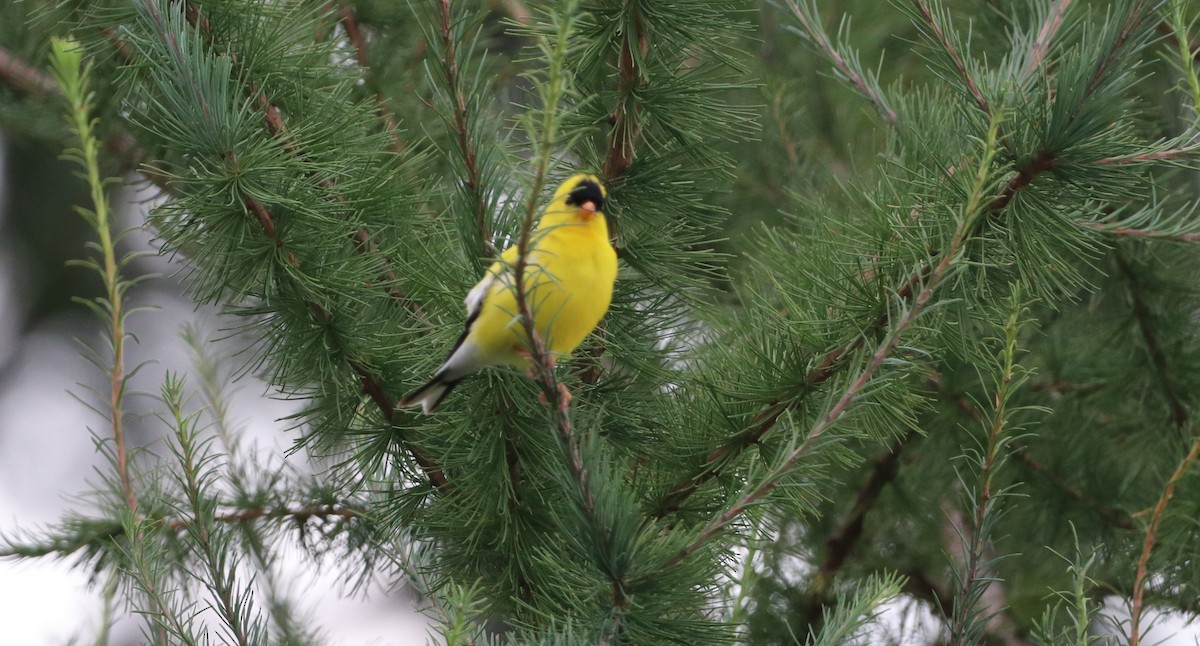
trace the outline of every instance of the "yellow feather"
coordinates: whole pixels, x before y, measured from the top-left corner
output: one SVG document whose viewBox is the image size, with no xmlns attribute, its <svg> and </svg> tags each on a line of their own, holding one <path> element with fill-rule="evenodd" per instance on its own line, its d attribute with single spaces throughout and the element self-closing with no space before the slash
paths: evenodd
<svg viewBox="0 0 1200 646">
<path fill-rule="evenodd" d="M 583 174 L 571 177 L 558 188 L 532 235 L 524 276 L 527 298 L 538 334 L 548 351 L 560 356 L 573 352 L 600 322 L 610 305 L 617 269 L 616 254 L 609 241 L 607 223 L 602 211 L 591 212 L 572 202 L 579 200 L 580 191 L 592 184 L 601 191 L 600 207 L 606 192 L 597 177 Z M 519 317 L 512 269 L 518 259 L 518 249 L 514 246 L 506 249 L 467 297 L 469 315 L 479 308 L 456 348 L 431 381 L 401 401 L 402 406 L 422 404 L 428 414 L 458 381 L 481 368 L 499 365 L 522 367 L 527 364 L 525 334 Z"/>
</svg>

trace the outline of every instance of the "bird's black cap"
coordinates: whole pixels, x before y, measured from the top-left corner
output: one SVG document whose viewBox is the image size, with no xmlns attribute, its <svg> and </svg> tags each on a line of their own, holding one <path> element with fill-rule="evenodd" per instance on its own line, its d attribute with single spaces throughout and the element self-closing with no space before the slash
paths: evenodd
<svg viewBox="0 0 1200 646">
<path fill-rule="evenodd" d="M 596 182 L 586 179 L 579 182 L 577 186 L 571 190 L 566 201 L 567 205 L 580 207 L 586 202 L 590 201 L 594 203 L 597 211 L 603 211 L 604 207 L 604 196 L 600 187 Z"/>
</svg>

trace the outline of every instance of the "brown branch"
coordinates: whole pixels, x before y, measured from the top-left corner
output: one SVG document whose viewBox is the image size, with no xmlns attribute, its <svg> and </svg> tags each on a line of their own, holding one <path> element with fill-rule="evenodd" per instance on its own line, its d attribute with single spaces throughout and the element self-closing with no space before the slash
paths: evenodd
<svg viewBox="0 0 1200 646">
<path fill-rule="evenodd" d="M 991 106 L 973 78 L 968 71 L 963 59 L 948 36 L 943 26 L 934 14 L 925 0 L 914 0 L 916 7 L 935 37 L 939 44 L 950 58 L 956 70 L 981 111 L 986 115 L 991 116 L 992 112 Z"/>
<path fill-rule="evenodd" d="M 1047 151 L 1039 150 L 1028 163 L 1021 167 L 1016 174 L 1006 184 L 999 195 L 994 199 L 988 207 L 988 211 L 997 214 L 1005 208 L 1019 192 L 1028 187 L 1036 177 L 1045 172 L 1053 169 L 1055 165 L 1055 156 Z"/>
<path fill-rule="evenodd" d="M 868 336 L 885 329 L 890 321 L 889 313 L 883 312 L 851 341 L 828 352 L 806 375 L 800 391 L 789 399 L 779 398 L 769 403 L 751 422 L 747 430 L 735 436 L 725 445 L 709 453 L 698 473 L 677 483 L 659 503 L 652 516 L 658 519 L 678 511 L 682 504 L 704 484 L 720 475 L 723 465 L 737 456 L 747 447 L 759 442 L 774 426 L 782 414 L 797 406 L 800 398 L 838 373 L 848 365 L 844 360 L 862 348 Z M 994 217 L 1000 214 L 1017 194 L 1029 186 L 1036 177 L 1054 167 L 1054 157 L 1040 151 L 1007 182 L 997 197 L 988 204 L 985 211 Z M 937 264 L 930 264 L 910 277 L 896 295 L 901 300 L 909 300 L 919 286 L 926 281 Z M 987 223 L 987 218 L 981 218 L 972 236 Z M 934 257 L 933 263 L 945 262 L 946 258 L 945 254 Z"/>
<path fill-rule="evenodd" d="M 62 94 L 50 75 L 11 54 L 7 49 L 0 47 L 0 80 L 16 90 L 34 96 L 58 97 Z M 178 193 L 169 183 L 169 178 L 158 169 L 143 166 L 141 162 L 147 156 L 144 150 L 137 147 L 135 138 L 127 133 L 119 133 L 104 141 L 105 149 L 122 160 L 122 167 L 139 172 L 152 184 L 171 197 Z"/>
<path fill-rule="evenodd" d="M 1171 413 L 1171 419 L 1178 429 L 1185 429 L 1190 423 L 1189 414 L 1172 377 L 1170 367 L 1158 336 L 1153 313 L 1144 297 L 1141 282 L 1129 261 L 1119 247 L 1114 250 L 1114 255 L 1117 266 L 1128 284 L 1134 317 L 1141 334 L 1157 378 Z"/>
<path fill-rule="evenodd" d="M 1140 281 L 1129 261 L 1118 247 L 1114 254 L 1118 267 L 1128 284 L 1135 318 L 1170 410 L 1173 423 L 1178 430 L 1186 434 L 1191 427 L 1190 416 L 1173 378 L 1156 329 L 1153 313 L 1145 299 Z M 1172 497 L 1177 483 L 1200 455 L 1200 439 L 1195 439 L 1189 452 L 1179 464 L 1166 483 L 1148 524 L 1134 580 L 1130 630 L 1130 646 L 1138 646 L 1140 639 L 1139 633 L 1149 561 L 1167 505 Z"/>
<path fill-rule="evenodd" d="M 1150 229 L 1142 229 L 1123 227 L 1117 227 L 1097 222 L 1083 222 L 1082 225 L 1095 231 L 1116 236 L 1167 241 L 1184 242 L 1195 242 L 1200 241 L 1200 233 L 1191 232 L 1175 233 Z"/>
<path fill-rule="evenodd" d="M 641 111 L 641 105 L 632 95 L 640 85 L 641 73 L 634 55 L 633 41 L 636 40 L 640 56 L 645 57 L 650 52 L 649 43 L 640 17 L 635 12 L 630 19 L 634 28 L 621 30 L 622 38 L 617 63 L 617 102 L 610 116 L 612 125 L 608 139 L 608 145 L 601 173 L 606 184 L 610 186 L 626 174 L 633 163 L 639 130 L 637 119 Z M 602 320 L 586 352 L 593 360 L 595 364 L 579 373 L 584 384 L 593 385 L 598 382 L 602 374 L 600 359 L 606 348 L 601 336 L 606 324 Z M 607 221 L 610 242 L 620 255 L 620 249 L 617 243 L 618 224 L 616 219 L 610 217 Z M 630 3 L 626 2 L 624 8 L 632 10 Z"/>
<path fill-rule="evenodd" d="M 633 163 L 639 131 L 638 117 L 643 106 L 632 96 L 641 83 L 641 73 L 634 52 L 635 46 L 641 58 L 649 53 L 649 44 L 641 18 L 631 3 L 625 2 L 625 8 L 630 10 L 631 15 L 626 18 L 618 58 L 617 103 L 610 117 L 612 124 L 608 140 L 608 147 L 602 170 L 603 178 L 610 184 L 624 175 Z M 610 238 L 616 239 L 615 225 L 610 221 Z"/>
<path fill-rule="evenodd" d="M 1031 49 L 1030 57 L 1024 72 L 1027 76 L 1032 74 L 1040 67 L 1048 52 L 1050 43 L 1063 22 L 1066 11 L 1072 0 L 1059 0 L 1051 10 L 1046 20 L 1041 27 Z"/>
<path fill-rule="evenodd" d="M 224 523 L 237 523 L 250 522 L 262 519 L 287 519 L 293 521 L 298 525 L 302 525 L 313 519 L 330 520 L 353 520 L 363 517 L 363 511 L 341 505 L 328 504 L 308 507 L 274 509 L 263 507 L 255 507 L 214 515 L 213 520 Z M 163 527 L 174 530 L 179 530 L 194 522 L 194 519 L 176 518 L 178 519 L 163 519 L 161 523 Z"/>
<path fill-rule="evenodd" d="M 1044 478 L 1061 491 L 1076 501 L 1095 510 L 1108 522 L 1119 529 L 1130 530 L 1134 528 L 1133 520 L 1128 514 L 1116 508 L 1105 505 L 1088 496 L 1076 485 L 1068 481 L 1060 474 L 1045 465 L 1026 447 L 1022 447 L 1014 444 L 1010 446 L 1011 454 L 1037 474 Z"/>
<path fill-rule="evenodd" d="M 284 519 L 293 521 L 298 525 L 303 525 L 312 519 L 331 520 L 339 522 L 364 518 L 366 514 L 363 510 L 340 504 L 319 505 L 290 508 L 279 508 L 255 507 L 214 514 L 212 520 L 223 523 L 237 523 Z M 106 521 L 107 525 L 101 525 L 93 532 L 82 532 L 69 539 L 54 540 L 47 544 L 10 547 L 0 551 L 0 557 L 40 557 L 55 554 L 65 556 L 94 543 L 99 539 L 111 540 L 124 535 L 124 525 L 118 521 Z M 194 518 L 179 517 L 175 518 L 160 517 L 143 519 L 151 527 L 180 531 L 195 522 Z"/>
<path fill-rule="evenodd" d="M 1123 165 L 1165 160 L 1171 160 L 1193 156 L 1200 152 L 1200 145 L 1191 145 L 1178 148 L 1167 149 L 1147 153 L 1101 158 L 1095 162 L 1099 165 Z"/>
<path fill-rule="evenodd" d="M 829 592 L 843 565 L 861 538 L 867 513 L 873 508 L 884 488 L 896 478 L 899 470 L 901 453 L 916 434 L 910 431 L 893 443 L 887 453 L 875 459 L 868 479 L 859 489 L 850 512 L 842 522 L 825 540 L 826 554 L 815 575 L 810 578 L 803 603 L 803 616 L 809 625 L 810 633 L 818 633 L 824 622 L 824 608 L 835 600 Z"/>
<path fill-rule="evenodd" d="M 847 80 L 861 96 L 868 100 L 885 121 L 894 126 L 898 124 L 898 117 L 885 98 L 851 67 L 845 58 L 837 50 L 829 39 L 826 33 L 814 23 L 815 16 L 810 16 L 806 10 L 801 7 L 800 2 L 805 0 L 790 0 L 788 6 L 801 24 L 807 36 L 833 65 L 838 72 Z M 789 147 L 788 152 L 792 162 L 795 163 L 794 153 Z"/>
<path fill-rule="evenodd" d="M 896 478 L 899 472 L 900 458 L 903 451 L 916 436 L 916 432 L 910 431 L 893 443 L 886 454 L 879 457 L 874 461 L 869 478 L 859 489 L 850 512 L 843 522 L 829 536 L 825 541 L 827 552 L 810 584 L 810 617 L 818 616 L 820 608 L 825 602 L 825 592 L 837 577 L 842 567 L 862 536 L 866 516 L 878 500 L 884 488 Z"/>
<path fill-rule="evenodd" d="M 366 47 L 366 42 L 354 8 L 345 0 L 339 0 L 338 7 L 340 18 L 340 22 L 355 52 L 355 59 L 359 66 L 369 76 L 370 67 Z M 384 122 L 385 127 L 391 138 L 393 151 L 401 152 L 406 148 L 405 143 L 399 134 L 399 124 L 394 114 L 387 104 L 385 97 L 376 89 L 374 93 L 379 113 Z"/>
<path fill-rule="evenodd" d="M 9 86 L 27 95 L 59 96 L 61 92 L 50 75 L 11 54 L 6 48 L 0 46 L 0 79 L 4 80 Z"/>
<path fill-rule="evenodd" d="M 1098 64 L 1084 92 L 1072 113 L 1072 120 L 1084 101 L 1092 95 L 1102 82 L 1109 68 L 1115 61 L 1117 56 L 1134 32 L 1139 26 L 1147 8 L 1147 0 L 1139 0 L 1136 4 L 1132 7 L 1112 46 L 1105 50 L 1105 54 Z"/>
<path fill-rule="evenodd" d="M 1154 508 L 1145 536 L 1134 581 L 1131 621 L 1130 646 L 1138 646 L 1140 640 L 1139 629 L 1144 600 L 1146 578 L 1148 574 L 1148 564 L 1167 505 L 1173 496 L 1177 484 L 1200 456 L 1200 438 L 1196 438 L 1188 453 L 1178 465 L 1168 480 Z"/>
<path fill-rule="evenodd" d="M 489 224 L 475 145 L 471 138 L 470 115 L 461 84 L 457 50 L 453 29 L 450 0 L 440 0 L 440 35 L 442 42 L 441 66 L 447 83 L 446 91 L 451 103 L 452 115 L 452 124 L 466 173 L 463 183 L 473 202 L 475 224 L 482 246 L 478 253 L 480 258 L 490 259 L 495 253 Z"/>
</svg>

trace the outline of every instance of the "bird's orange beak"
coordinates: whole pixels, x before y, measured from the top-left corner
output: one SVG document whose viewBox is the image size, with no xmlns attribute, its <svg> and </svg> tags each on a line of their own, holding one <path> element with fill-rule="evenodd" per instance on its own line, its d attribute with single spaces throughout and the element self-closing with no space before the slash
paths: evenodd
<svg viewBox="0 0 1200 646">
<path fill-rule="evenodd" d="M 590 221 L 597 211 L 596 204 L 592 201 L 589 200 L 584 202 L 580 207 L 579 214 L 580 218 L 585 221 Z"/>
</svg>

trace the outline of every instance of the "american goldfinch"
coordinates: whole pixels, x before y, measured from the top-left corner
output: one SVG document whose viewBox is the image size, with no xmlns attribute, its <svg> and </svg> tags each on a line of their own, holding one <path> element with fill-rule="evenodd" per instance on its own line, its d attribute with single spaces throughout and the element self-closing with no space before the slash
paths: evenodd
<svg viewBox="0 0 1200 646">
<path fill-rule="evenodd" d="M 598 324 L 610 305 L 617 269 L 616 253 L 610 243 L 604 210 L 606 191 L 596 176 L 582 174 L 573 176 L 559 186 L 532 235 L 523 276 L 527 301 L 539 337 L 552 357 L 572 353 Z M 491 366 L 529 366 L 527 337 L 518 313 L 513 270 L 519 256 L 517 245 L 507 248 L 465 299 L 468 320 L 451 353 L 429 382 L 400 400 L 400 407 L 421 406 L 426 414 L 432 413 L 459 382 L 479 370 Z"/>
</svg>

